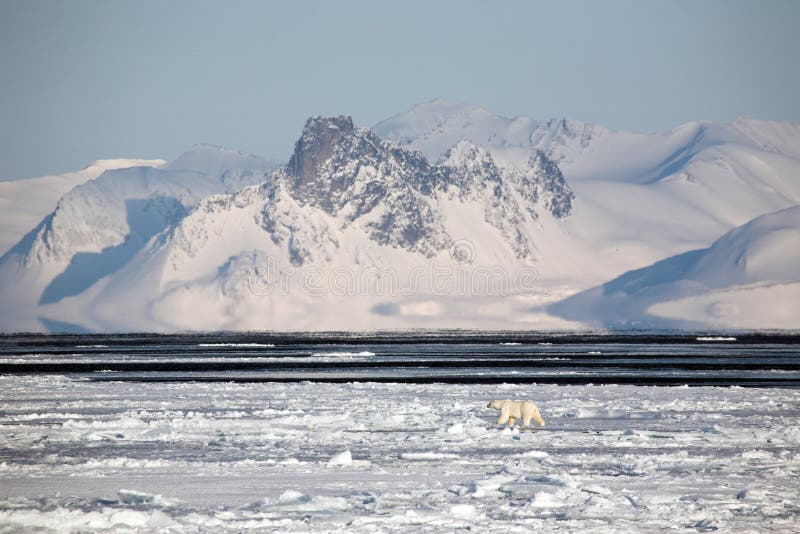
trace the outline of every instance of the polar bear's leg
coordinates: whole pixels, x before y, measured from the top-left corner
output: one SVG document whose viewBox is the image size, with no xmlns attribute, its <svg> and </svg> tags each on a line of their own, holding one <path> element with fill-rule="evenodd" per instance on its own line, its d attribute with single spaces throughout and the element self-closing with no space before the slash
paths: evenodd
<svg viewBox="0 0 800 534">
<path fill-rule="evenodd" d="M 540 426 L 544 428 L 545 424 L 537 407 L 534 404 L 534 408 L 532 416 L 533 420 Z"/>
<path fill-rule="evenodd" d="M 507 407 L 503 407 L 501 410 L 501 414 L 499 419 L 498 420 L 497 424 L 500 425 L 504 425 L 509 419 L 510 415 L 509 411 Z"/>
<path fill-rule="evenodd" d="M 530 426 L 531 418 L 529 415 L 525 415 L 527 416 L 523 417 L 523 429 L 524 429 Z"/>
<path fill-rule="evenodd" d="M 508 421 L 508 425 L 509 427 L 513 427 L 515 423 L 516 419 L 513 417 L 509 417 Z"/>
</svg>

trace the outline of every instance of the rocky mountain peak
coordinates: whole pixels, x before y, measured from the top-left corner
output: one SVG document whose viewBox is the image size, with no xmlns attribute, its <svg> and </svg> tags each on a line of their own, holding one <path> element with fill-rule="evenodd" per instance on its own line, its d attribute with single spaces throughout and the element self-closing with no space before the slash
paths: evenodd
<svg viewBox="0 0 800 534">
<path fill-rule="evenodd" d="M 350 116 L 325 117 L 317 116 L 309 118 L 306 123 L 301 136 L 296 143 L 294 152 L 289 162 L 288 167 L 290 174 L 296 178 L 299 187 L 313 182 L 321 164 L 328 160 L 332 154 L 335 147 L 348 137 L 353 135 L 356 129 Z"/>
<path fill-rule="evenodd" d="M 289 189 L 294 197 L 302 204 L 310 204 L 322 209 L 331 215 L 335 215 L 348 206 L 346 217 L 351 220 L 368 211 L 391 190 L 408 187 L 419 189 L 429 188 L 434 174 L 426 160 L 421 155 L 400 149 L 383 140 L 368 129 L 355 127 L 349 117 L 340 116 L 331 118 L 315 117 L 308 120 L 284 174 Z"/>
<path fill-rule="evenodd" d="M 440 192 L 464 202 L 477 202 L 483 205 L 485 221 L 498 228 L 519 258 L 534 256 L 532 243 L 523 230 L 526 211 L 536 221 L 543 207 L 558 218 L 566 218 L 571 208 L 572 193 L 557 166 L 543 153 L 537 152 L 526 165 L 519 167 L 499 167 L 488 149 L 466 139 L 457 140 L 433 166 L 422 154 L 387 142 L 368 129 L 355 127 L 348 116 L 334 117 L 313 117 L 308 120 L 288 165 L 274 176 L 275 180 L 286 185 L 286 191 L 299 206 L 310 205 L 336 218 L 343 228 L 368 215 L 362 224 L 372 241 L 433 256 L 452 240 L 443 225 L 446 218 L 438 205 Z M 272 209 L 264 212 L 264 228 L 276 237 Z"/>
<path fill-rule="evenodd" d="M 456 185 L 464 196 L 488 186 L 493 186 L 502 181 L 501 173 L 489 152 L 484 148 L 466 140 L 461 140 L 444 153 L 437 165 L 446 184 Z"/>
<path fill-rule="evenodd" d="M 571 214 L 572 202 L 575 196 L 564 177 L 558 165 L 541 150 L 536 150 L 529 159 L 523 180 L 526 188 L 536 187 L 537 197 L 551 214 L 558 219 L 564 219 Z"/>
<path fill-rule="evenodd" d="M 490 159 L 491 157 L 486 149 L 467 140 L 462 139 L 445 152 L 439 162 L 439 164 L 452 165 L 472 161 L 482 160 L 483 161 Z"/>
</svg>

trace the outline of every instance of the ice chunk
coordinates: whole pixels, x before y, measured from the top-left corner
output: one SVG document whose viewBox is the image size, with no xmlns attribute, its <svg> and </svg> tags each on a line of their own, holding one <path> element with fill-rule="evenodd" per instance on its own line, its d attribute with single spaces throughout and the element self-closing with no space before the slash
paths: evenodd
<svg viewBox="0 0 800 534">
<path fill-rule="evenodd" d="M 477 511 L 475 506 L 468 504 L 458 504 L 452 506 L 450 510 L 451 515 L 463 519 L 468 519 L 473 518 L 477 515 Z"/>
<path fill-rule="evenodd" d="M 522 456 L 530 458 L 544 458 L 549 456 L 550 455 L 546 452 L 537 450 L 532 450 L 522 454 Z"/>
<path fill-rule="evenodd" d="M 308 502 L 312 499 L 310 497 L 300 492 L 295 490 L 290 489 L 285 491 L 280 495 L 278 499 L 278 503 L 282 505 L 291 504 L 295 504 Z"/>
<path fill-rule="evenodd" d="M 353 461 L 352 456 L 350 450 L 346 450 L 337 454 L 330 459 L 328 463 L 329 466 L 353 466 Z"/>
<path fill-rule="evenodd" d="M 555 508 L 559 507 L 563 504 L 562 499 L 559 499 L 555 494 L 543 491 L 539 491 L 534 494 L 534 498 L 531 506 L 539 508 Z"/>
<path fill-rule="evenodd" d="M 581 490 L 585 492 L 590 493 L 601 495 L 609 495 L 613 492 L 607 488 L 601 486 L 595 485 L 585 485 L 581 487 Z"/>
</svg>

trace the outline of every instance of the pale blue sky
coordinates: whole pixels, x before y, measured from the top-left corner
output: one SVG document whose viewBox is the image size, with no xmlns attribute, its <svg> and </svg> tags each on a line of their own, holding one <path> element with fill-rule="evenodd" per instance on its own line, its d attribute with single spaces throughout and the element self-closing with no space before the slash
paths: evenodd
<svg viewBox="0 0 800 534">
<path fill-rule="evenodd" d="M 350 113 L 358 124 L 369 125 L 420 102 L 437 97 L 476 103 L 503 115 L 527 115 L 542 119 L 563 116 L 594 122 L 619 130 L 660 131 L 693 119 L 731 120 L 739 116 L 800 122 L 800 2 L 742 1 L 467 2 L 463 1 L 344 2 L 48 1 L 0 0 L 0 180 L 78 169 L 96 159 L 115 157 L 174 157 L 196 142 L 208 142 L 245 150 L 271 158 L 287 159 L 307 115 Z"/>
</svg>

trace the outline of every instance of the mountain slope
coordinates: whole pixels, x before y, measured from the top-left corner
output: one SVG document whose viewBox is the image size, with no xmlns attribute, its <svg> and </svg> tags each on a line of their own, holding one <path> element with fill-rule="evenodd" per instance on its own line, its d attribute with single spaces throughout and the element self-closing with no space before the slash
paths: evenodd
<svg viewBox="0 0 800 534">
<path fill-rule="evenodd" d="M 107 170 L 98 177 L 75 187 L 59 199 L 54 210 L 0 258 L 0 297 L 6 308 L 0 323 L 0 328 L 37 328 L 37 305 L 53 303 L 82 292 L 99 280 L 124 266 L 150 238 L 185 215 L 187 211 L 208 195 L 227 191 L 226 174 L 219 175 L 219 168 L 212 167 L 210 173 L 183 165 L 178 170 L 173 163 L 158 168 L 139 166 Z M 242 157 L 238 152 L 232 155 L 223 150 L 201 147 L 207 162 L 209 153 L 220 152 L 220 156 L 210 159 L 222 167 L 221 161 L 233 165 L 240 163 Z M 238 182 L 253 183 L 263 180 L 264 171 L 254 171 L 253 158 L 246 158 L 251 168 L 237 176 Z M 175 161 L 193 161 L 196 148 Z M 270 164 L 261 160 L 265 168 Z"/>
<path fill-rule="evenodd" d="M 42 177 L 9 181 L 0 181 L 0 255 L 1 256 L 56 207 L 59 198 L 76 186 L 91 180 L 108 170 L 138 166 L 158 167 L 166 162 L 161 160 L 114 159 L 112 160 L 99 160 L 80 171 Z"/>
<path fill-rule="evenodd" d="M 631 271 L 599 287 L 582 292 L 548 308 L 550 312 L 567 319 L 612 328 L 797 328 L 800 317 L 800 205 L 761 216 L 727 233 L 708 248 L 688 252 L 665 259 L 645 268 Z"/>
</svg>

